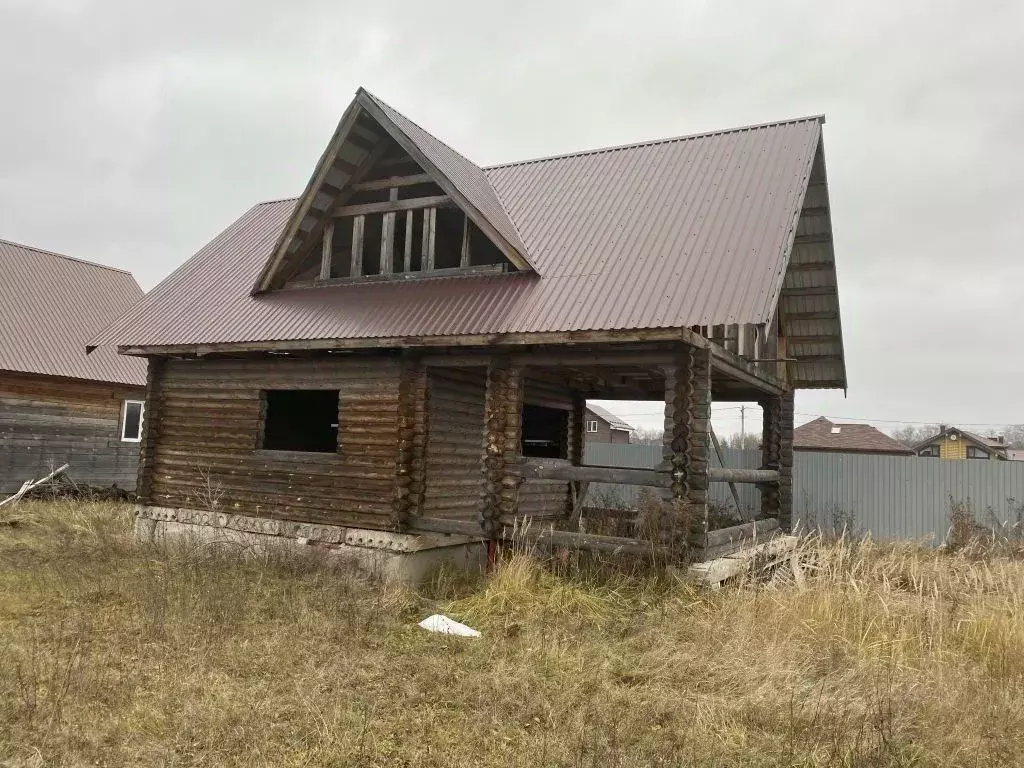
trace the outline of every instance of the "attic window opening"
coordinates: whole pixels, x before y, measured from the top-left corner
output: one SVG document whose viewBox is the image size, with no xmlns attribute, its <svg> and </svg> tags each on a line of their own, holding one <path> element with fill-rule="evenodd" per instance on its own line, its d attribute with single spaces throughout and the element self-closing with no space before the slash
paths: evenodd
<svg viewBox="0 0 1024 768">
<path fill-rule="evenodd" d="M 835 435 L 841 433 L 841 427 L 839 426 L 832 426 L 830 432 L 831 430 L 831 434 Z"/>
<path fill-rule="evenodd" d="M 265 406 L 265 415 L 260 445 L 263 450 L 280 451 L 295 451 L 319 453 L 335 453 L 338 449 L 339 406 L 339 390 L 265 390 L 261 393 Z"/>
<path fill-rule="evenodd" d="M 968 446 L 966 455 L 968 459 L 989 459 L 989 452 L 983 448 L 975 446 Z"/>
<path fill-rule="evenodd" d="M 524 405 L 523 409 L 522 448 L 522 455 L 527 457 L 544 458 L 568 458 L 568 427 L 569 411 L 544 406 Z"/>
</svg>

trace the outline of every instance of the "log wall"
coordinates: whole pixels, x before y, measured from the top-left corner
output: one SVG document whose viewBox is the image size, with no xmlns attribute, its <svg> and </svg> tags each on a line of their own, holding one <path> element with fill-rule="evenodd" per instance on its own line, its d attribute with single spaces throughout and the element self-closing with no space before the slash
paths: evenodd
<svg viewBox="0 0 1024 768">
<path fill-rule="evenodd" d="M 139 442 L 122 442 L 120 424 L 124 399 L 143 400 L 146 392 L 142 388 L 30 375 L 0 373 L 0 493 L 16 492 L 26 479 L 37 478 L 66 463 L 71 465 L 69 475 L 76 483 L 101 487 L 117 486 L 130 492 L 135 489 L 139 455 Z"/>
<path fill-rule="evenodd" d="M 445 369 L 433 368 L 428 372 L 426 480 L 422 515 L 429 517 L 476 520 L 484 480 L 481 469 L 486 383 L 486 368 Z"/>
<path fill-rule="evenodd" d="M 144 449 L 148 463 L 140 486 L 145 489 L 144 502 L 152 505 L 224 510 L 232 513 L 310 522 L 392 529 L 397 527 L 396 510 L 404 507 L 395 493 L 409 475 L 409 444 L 400 440 L 399 423 L 410 423 L 409 393 L 402 394 L 402 381 L 412 380 L 400 357 L 366 356 L 309 360 L 273 357 L 243 360 L 171 360 L 163 364 L 162 374 L 151 382 L 152 417 L 147 426 Z M 312 453 L 257 450 L 262 424 L 261 389 L 338 389 L 340 394 L 338 453 Z"/>
</svg>

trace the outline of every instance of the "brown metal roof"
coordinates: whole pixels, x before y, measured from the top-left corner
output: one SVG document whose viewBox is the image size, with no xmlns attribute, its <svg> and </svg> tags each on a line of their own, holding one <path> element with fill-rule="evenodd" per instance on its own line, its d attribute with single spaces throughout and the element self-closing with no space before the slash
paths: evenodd
<svg viewBox="0 0 1024 768">
<path fill-rule="evenodd" d="M 375 338 L 619 329 L 672 328 L 725 323 L 766 323 L 774 312 L 820 133 L 820 118 L 814 117 L 690 137 L 676 138 L 484 169 L 487 178 L 523 241 L 538 272 L 342 285 L 250 295 L 250 290 L 292 213 L 294 200 L 256 205 L 155 289 L 125 317 L 107 329 L 92 343 L 147 346 L 288 340 Z"/>
<path fill-rule="evenodd" d="M 88 357 L 85 353 L 85 345 L 90 336 L 120 316 L 142 297 L 143 293 L 131 275 L 127 272 L 0 240 L 0 362 L 0 370 L 118 383 L 145 385 L 146 365 L 144 361 L 117 355 L 114 349 L 104 349 Z"/>
<path fill-rule="evenodd" d="M 608 423 L 611 428 L 632 432 L 634 428 L 628 423 L 606 409 L 591 403 L 587 405 L 586 410 L 601 419 Z"/>
<path fill-rule="evenodd" d="M 793 434 L 793 447 L 798 450 L 818 450 L 842 452 L 881 453 L 889 454 L 913 455 L 913 451 L 869 424 L 837 424 L 824 417 L 820 417 L 796 428 Z"/>
</svg>

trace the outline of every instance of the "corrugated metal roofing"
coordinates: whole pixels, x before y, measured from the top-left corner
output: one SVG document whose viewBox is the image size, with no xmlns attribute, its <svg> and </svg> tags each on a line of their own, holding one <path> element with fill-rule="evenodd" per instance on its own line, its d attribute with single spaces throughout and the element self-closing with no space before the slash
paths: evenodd
<svg viewBox="0 0 1024 768">
<path fill-rule="evenodd" d="M 0 361 L 0 370 L 117 383 L 145 385 L 146 365 L 143 360 L 119 356 L 114 349 L 100 350 L 88 357 L 84 352 L 89 337 L 117 318 L 144 296 L 131 273 L 0 240 Z"/>
<path fill-rule="evenodd" d="M 253 297 L 249 291 L 293 210 L 294 200 L 256 205 L 155 289 L 124 318 L 102 333 L 94 343 L 145 346 L 285 340 L 369 338 L 615 329 L 670 328 L 729 323 L 763 323 L 770 319 L 776 302 L 820 133 L 820 118 L 814 117 L 691 137 L 685 137 L 495 167 L 484 172 L 519 233 L 540 275 L 527 273 L 341 285 L 314 289 L 276 291 Z"/>
</svg>

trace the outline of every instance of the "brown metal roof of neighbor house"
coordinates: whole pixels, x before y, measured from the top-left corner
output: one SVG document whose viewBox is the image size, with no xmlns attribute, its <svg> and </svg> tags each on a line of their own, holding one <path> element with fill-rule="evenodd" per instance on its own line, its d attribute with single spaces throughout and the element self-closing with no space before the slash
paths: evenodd
<svg viewBox="0 0 1024 768">
<path fill-rule="evenodd" d="M 845 452 L 875 453 L 913 455 L 913 451 L 869 424 L 834 423 L 823 416 L 796 428 L 793 434 L 794 449 Z"/>
<path fill-rule="evenodd" d="M 146 361 L 117 355 L 111 347 L 87 356 L 84 347 L 90 336 L 123 314 L 144 295 L 130 273 L 22 245 L 0 240 L 0 356 L 0 371 L 40 374 L 106 382 L 145 385 Z"/>
<path fill-rule="evenodd" d="M 145 297 L 139 305 L 91 342 L 135 347 L 290 340 L 330 340 L 627 329 L 679 328 L 701 325 L 768 322 L 774 313 L 821 132 L 821 117 L 812 117 L 689 137 L 675 138 L 487 168 L 482 172 L 521 238 L 536 272 L 335 285 L 327 287 L 250 293 L 293 213 L 294 199 L 267 203 L 253 207 Z"/>
</svg>

